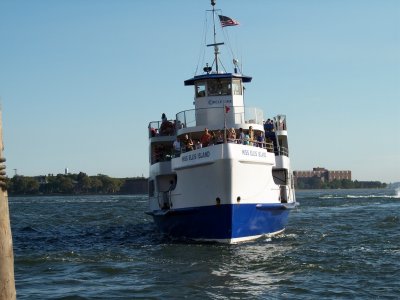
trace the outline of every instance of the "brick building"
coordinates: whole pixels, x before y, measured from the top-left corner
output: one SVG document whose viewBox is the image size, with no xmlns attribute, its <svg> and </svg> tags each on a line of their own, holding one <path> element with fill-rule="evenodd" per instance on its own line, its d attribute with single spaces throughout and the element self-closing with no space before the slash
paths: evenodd
<svg viewBox="0 0 400 300">
<path fill-rule="evenodd" d="M 305 171 L 294 171 L 293 174 L 296 180 L 299 178 L 308 178 L 317 177 L 321 179 L 321 181 L 325 181 L 330 182 L 334 180 L 340 180 L 344 179 L 351 180 L 351 171 L 347 170 L 341 170 L 337 171 L 337 170 L 333 171 L 325 169 L 326 168 L 317 167 L 310 171 L 311 170 Z"/>
</svg>

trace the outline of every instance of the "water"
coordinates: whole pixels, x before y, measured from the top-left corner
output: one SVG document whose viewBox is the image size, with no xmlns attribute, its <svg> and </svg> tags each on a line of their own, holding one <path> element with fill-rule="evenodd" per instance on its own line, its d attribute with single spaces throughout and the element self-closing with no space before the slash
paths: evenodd
<svg viewBox="0 0 400 300">
<path fill-rule="evenodd" d="M 279 236 L 236 245 L 188 243 L 172 241 L 156 232 L 150 217 L 144 214 L 146 207 L 146 196 L 9 197 L 14 244 L 16 288 L 18 299 L 256 299 L 356 299 L 398 299 L 400 292 L 400 193 L 393 190 L 339 190 L 335 191 L 297 191 L 297 199 L 302 205 L 292 212 L 286 232 Z"/>
</svg>

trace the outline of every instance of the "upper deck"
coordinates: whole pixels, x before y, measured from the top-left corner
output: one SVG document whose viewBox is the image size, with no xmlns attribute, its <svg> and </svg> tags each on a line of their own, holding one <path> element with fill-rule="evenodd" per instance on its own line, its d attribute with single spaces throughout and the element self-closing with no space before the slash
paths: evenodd
<svg viewBox="0 0 400 300">
<path fill-rule="evenodd" d="M 263 130 L 263 111 L 258 108 L 249 108 L 241 106 L 235 106 L 231 107 L 227 106 L 223 107 L 201 108 L 182 111 L 176 114 L 176 119 L 165 122 L 159 121 L 153 121 L 149 123 L 149 137 L 160 136 L 170 136 L 199 131 L 203 131 L 205 127 L 206 127 L 212 130 L 220 130 L 224 128 L 247 129 L 251 126 L 257 130 Z"/>
</svg>

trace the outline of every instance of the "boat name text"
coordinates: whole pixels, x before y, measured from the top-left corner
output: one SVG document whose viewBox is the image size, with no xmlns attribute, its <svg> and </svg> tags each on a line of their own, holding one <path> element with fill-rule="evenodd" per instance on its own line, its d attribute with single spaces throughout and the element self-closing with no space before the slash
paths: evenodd
<svg viewBox="0 0 400 300">
<path fill-rule="evenodd" d="M 208 103 L 210 105 L 221 104 L 225 104 L 232 103 L 232 100 L 209 100 Z"/>
<path fill-rule="evenodd" d="M 265 152 L 257 151 L 246 150 L 242 150 L 242 155 L 251 156 L 266 157 L 266 153 Z"/>
<path fill-rule="evenodd" d="M 203 152 L 190 154 L 181 156 L 183 162 L 195 160 L 204 158 L 208 158 L 210 155 L 210 151 L 205 151 Z"/>
</svg>

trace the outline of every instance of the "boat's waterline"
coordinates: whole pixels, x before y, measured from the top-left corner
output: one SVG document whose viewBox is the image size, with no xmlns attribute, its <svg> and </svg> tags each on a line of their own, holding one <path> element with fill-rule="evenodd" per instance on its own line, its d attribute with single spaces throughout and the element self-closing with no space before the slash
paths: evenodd
<svg viewBox="0 0 400 300">
<path fill-rule="evenodd" d="M 259 235 L 245 237 L 229 239 L 193 239 L 194 241 L 201 242 L 215 242 L 225 244 L 235 244 L 252 241 L 262 238 L 266 238 L 275 236 L 281 234 L 285 231 L 285 227 L 284 229 L 271 233 Z"/>
<path fill-rule="evenodd" d="M 287 223 L 290 209 L 294 207 L 294 205 L 276 203 L 268 205 L 250 204 L 232 204 L 196 207 L 181 209 L 160 210 L 147 213 L 153 216 L 155 222 L 161 232 L 171 237 L 178 238 L 189 239 L 199 241 L 206 241 L 226 243 L 236 243 L 256 239 L 265 236 L 278 234 L 284 230 Z"/>
</svg>

